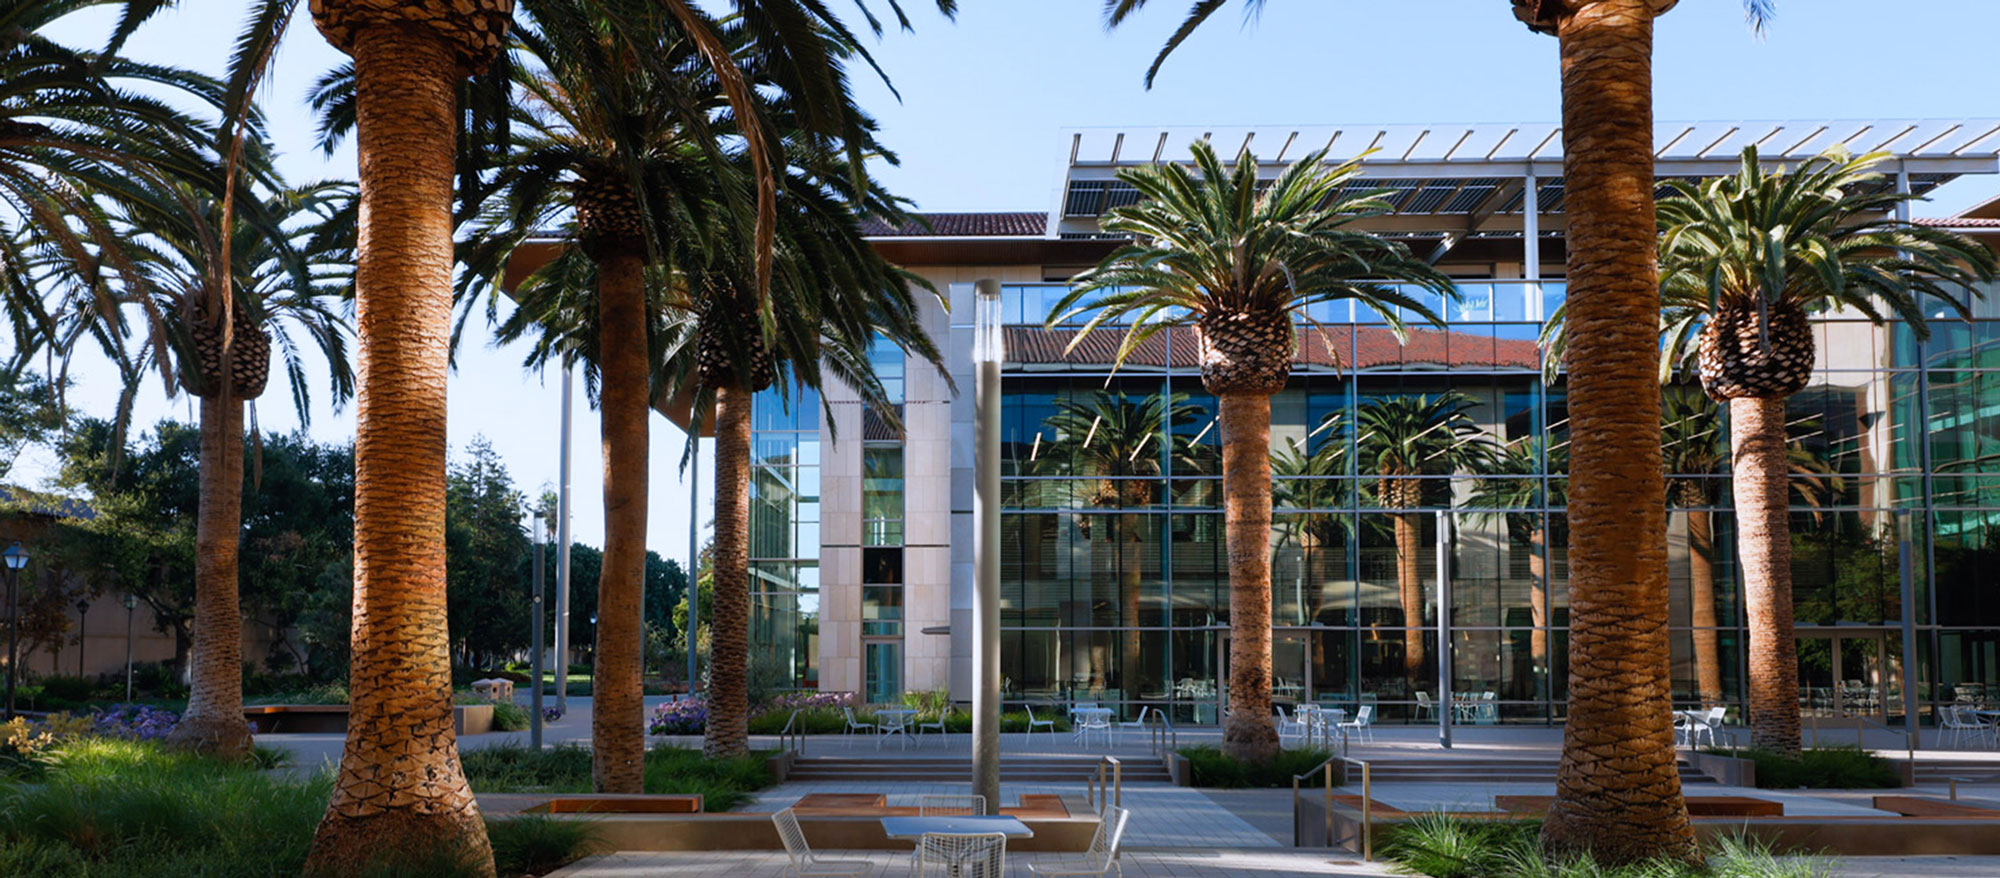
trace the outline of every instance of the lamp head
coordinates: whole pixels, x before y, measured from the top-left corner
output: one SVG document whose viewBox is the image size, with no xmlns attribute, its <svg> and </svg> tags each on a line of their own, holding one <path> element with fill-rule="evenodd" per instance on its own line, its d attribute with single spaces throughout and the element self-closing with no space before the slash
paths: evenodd
<svg viewBox="0 0 2000 878">
<path fill-rule="evenodd" d="M 137 596 L 129 593 L 124 597 L 123 605 L 129 610 L 136 609 L 138 602 Z"/>
<path fill-rule="evenodd" d="M 0 559 L 4 559 L 4 563 L 7 569 L 17 571 L 25 567 L 29 559 L 28 554 L 19 541 L 14 541 L 4 551 L 0 551 Z"/>
<path fill-rule="evenodd" d="M 80 614 L 87 614 L 88 611 L 91 605 L 87 599 L 79 599 L 76 604 L 76 606 Z"/>
</svg>

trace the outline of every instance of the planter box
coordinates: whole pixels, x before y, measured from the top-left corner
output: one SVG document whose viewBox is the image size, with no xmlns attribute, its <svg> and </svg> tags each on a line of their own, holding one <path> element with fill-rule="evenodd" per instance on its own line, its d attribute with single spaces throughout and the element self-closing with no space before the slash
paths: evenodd
<svg viewBox="0 0 2000 878">
<path fill-rule="evenodd" d="M 1692 767 L 1723 785 L 1756 788 L 1756 765 L 1751 760 L 1715 754 L 1692 751 L 1684 755 Z"/>
<path fill-rule="evenodd" d="M 253 705 L 245 707 L 245 717 L 254 734 L 343 734 L 347 730 L 349 711 L 348 705 Z M 454 727 L 458 735 L 475 735 L 492 732 L 494 705 L 454 705 Z"/>
</svg>

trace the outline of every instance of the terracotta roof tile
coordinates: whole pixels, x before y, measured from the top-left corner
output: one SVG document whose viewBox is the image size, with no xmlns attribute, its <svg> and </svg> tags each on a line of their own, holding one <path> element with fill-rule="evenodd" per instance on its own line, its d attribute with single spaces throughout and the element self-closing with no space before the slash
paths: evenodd
<svg viewBox="0 0 2000 878">
<path fill-rule="evenodd" d="M 1042 237 L 1046 235 L 1048 214 L 1041 212 L 942 212 L 913 214 L 909 222 L 893 227 L 877 219 L 866 220 L 862 226 L 864 234 L 870 237 Z"/>
</svg>

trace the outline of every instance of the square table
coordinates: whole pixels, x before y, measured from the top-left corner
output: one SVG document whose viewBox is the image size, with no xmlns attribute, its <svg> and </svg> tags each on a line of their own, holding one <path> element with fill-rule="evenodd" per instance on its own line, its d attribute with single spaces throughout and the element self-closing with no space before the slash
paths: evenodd
<svg viewBox="0 0 2000 878">
<path fill-rule="evenodd" d="M 915 817 L 887 817 L 880 820 L 888 838 L 899 840 L 918 841 L 925 835 L 934 833 L 962 835 L 992 833 L 1000 833 L 1009 838 L 1032 838 L 1034 833 L 1016 817 L 1001 815 L 987 816 Z M 949 875 L 963 875 L 963 863 L 948 864 Z M 998 876 L 983 876 L 983 878 L 998 878 Z"/>
<path fill-rule="evenodd" d="M 901 743 L 907 749 L 909 742 L 909 728 L 917 712 L 912 709 L 879 709 L 874 712 L 878 722 L 877 746 L 879 751 L 883 739 L 892 735 L 901 735 L 903 739 Z"/>
</svg>

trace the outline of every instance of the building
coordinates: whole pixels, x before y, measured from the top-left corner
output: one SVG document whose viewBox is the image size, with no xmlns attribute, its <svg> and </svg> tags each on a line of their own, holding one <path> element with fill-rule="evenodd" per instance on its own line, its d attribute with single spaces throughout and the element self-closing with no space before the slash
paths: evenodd
<svg viewBox="0 0 2000 878">
<path fill-rule="evenodd" d="M 1368 314 L 1326 307 L 1302 338 L 1292 384 L 1273 400 L 1275 693 L 1279 699 L 1376 702 L 1385 720 L 1426 719 L 1438 688 L 1440 562 L 1444 566 L 1453 690 L 1486 703 L 1463 713 L 1468 722 L 1549 722 L 1564 715 L 1566 646 L 1563 383 L 1544 384 L 1538 324 L 1565 296 L 1562 145 L 1552 124 L 1333 128 L 1082 130 L 1064 134 L 1065 178 L 1050 214 L 931 214 L 926 224 L 876 230 L 877 247 L 949 296 L 929 326 L 951 356 L 951 378 L 885 344 L 876 361 L 901 410 L 901 431 L 848 394 L 798 400 L 789 412 L 769 393 L 757 405 L 752 503 L 753 661 L 786 670 L 798 685 L 892 701 L 908 689 L 970 694 L 972 543 L 971 286 L 984 277 L 1004 283 L 1003 689 L 1008 702 L 1085 701 L 1166 707 L 1180 721 L 1212 722 L 1225 696 L 1228 605 L 1213 400 L 1202 390 L 1189 332 L 1151 341 L 1113 375 L 1114 331 L 1069 350 L 1073 328 L 1042 326 L 1064 280 L 1110 251 L 1098 218 L 1137 195 L 1114 177 L 1122 167 L 1184 158 L 1193 139 L 1208 138 L 1226 155 L 1249 146 L 1269 168 L 1326 145 L 1337 158 L 1368 151 L 1366 185 L 1392 190 L 1398 213 L 1372 223 L 1458 278 L 1464 299 L 1446 309 L 1448 327 L 1415 330 L 1403 344 Z M 1794 486 L 1794 568 L 1801 678 L 1809 710 L 1901 717 L 1903 688 L 1913 677 L 1925 702 L 1993 689 L 2000 653 L 2000 363 L 2000 291 L 1989 291 L 1970 322 L 1938 321 L 1928 341 L 1839 312 L 1816 316 L 1819 361 L 1813 384 L 1790 402 L 1803 469 Z M 1691 179 L 1734 171 L 1741 148 L 1754 144 L 1769 162 L 1799 162 L 1835 144 L 1892 153 L 1887 183 L 1921 194 L 1958 177 L 2000 172 L 2000 120 L 1658 124 L 1658 175 Z M 1675 474 L 1669 531 L 1675 701 L 1742 703 L 1745 642 L 1725 466 Z M 1388 472 L 1370 462 L 1368 413 L 1445 399 L 1508 466 Z M 2000 200 L 1955 218 L 1928 220 L 2000 243 Z"/>
</svg>

